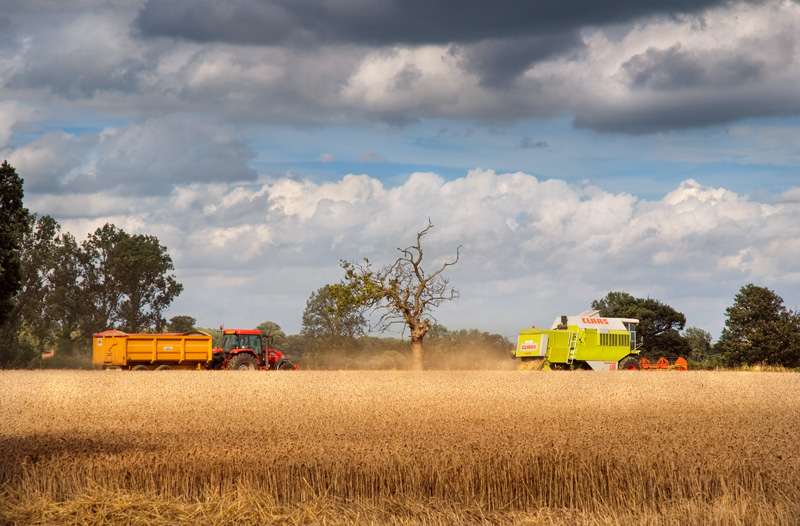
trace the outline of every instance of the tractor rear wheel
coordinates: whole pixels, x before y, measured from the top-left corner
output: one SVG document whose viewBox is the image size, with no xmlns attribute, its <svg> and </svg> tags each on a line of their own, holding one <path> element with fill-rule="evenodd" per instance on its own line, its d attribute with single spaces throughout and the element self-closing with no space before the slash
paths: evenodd
<svg viewBox="0 0 800 526">
<path fill-rule="evenodd" d="M 618 370 L 640 370 L 640 366 L 638 360 L 632 356 L 628 356 L 619 362 Z"/>
<path fill-rule="evenodd" d="M 229 368 L 231 370 L 254 370 L 258 369 L 258 365 L 255 359 L 252 355 L 244 353 L 246 354 L 237 354 L 231 361 Z"/>
</svg>

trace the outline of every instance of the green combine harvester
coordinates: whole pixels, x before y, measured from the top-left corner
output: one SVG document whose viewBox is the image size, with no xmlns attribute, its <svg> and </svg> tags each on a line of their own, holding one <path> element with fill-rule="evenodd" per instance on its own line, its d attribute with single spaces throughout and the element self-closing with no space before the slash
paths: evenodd
<svg viewBox="0 0 800 526">
<path fill-rule="evenodd" d="M 561 370 L 566 369 L 617 370 L 662 369 L 686 370 L 686 362 L 682 357 L 673 362 L 661 357 L 654 365 L 648 358 L 639 358 L 639 348 L 642 342 L 637 342 L 636 331 L 639 319 L 601 317 L 596 309 L 574 316 L 561 316 L 554 321 L 550 329 L 527 329 L 520 332 L 514 358 L 520 358 L 524 362 L 534 362 L 543 369 Z"/>
</svg>

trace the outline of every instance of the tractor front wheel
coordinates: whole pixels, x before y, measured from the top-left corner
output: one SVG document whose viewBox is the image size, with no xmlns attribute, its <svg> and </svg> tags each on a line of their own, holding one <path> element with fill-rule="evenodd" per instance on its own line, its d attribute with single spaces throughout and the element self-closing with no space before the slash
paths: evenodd
<svg viewBox="0 0 800 526">
<path fill-rule="evenodd" d="M 283 371 L 295 370 L 295 366 L 289 362 L 285 361 L 280 364 L 279 365 L 277 369 Z"/>
<path fill-rule="evenodd" d="M 628 356 L 619 362 L 618 370 L 640 370 L 640 366 L 638 360 L 632 356 Z"/>
<path fill-rule="evenodd" d="M 231 370 L 254 370 L 258 369 L 258 365 L 254 357 L 248 354 L 237 354 L 231 361 L 229 368 Z"/>
</svg>

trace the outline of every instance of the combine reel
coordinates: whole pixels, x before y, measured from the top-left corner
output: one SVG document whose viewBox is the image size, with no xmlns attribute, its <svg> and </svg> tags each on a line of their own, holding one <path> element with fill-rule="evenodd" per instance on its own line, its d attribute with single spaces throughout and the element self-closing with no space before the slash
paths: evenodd
<svg viewBox="0 0 800 526">
<path fill-rule="evenodd" d="M 675 370 L 684 371 L 688 370 L 688 365 L 686 360 L 682 357 L 660 357 L 656 363 L 652 363 L 650 359 L 644 357 L 639 360 L 639 368 L 642 370 Z"/>
</svg>

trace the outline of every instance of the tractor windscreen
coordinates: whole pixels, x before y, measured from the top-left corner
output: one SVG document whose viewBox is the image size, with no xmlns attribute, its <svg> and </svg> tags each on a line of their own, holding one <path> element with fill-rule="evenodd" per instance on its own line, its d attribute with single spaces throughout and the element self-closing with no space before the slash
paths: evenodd
<svg viewBox="0 0 800 526">
<path fill-rule="evenodd" d="M 240 336 L 235 334 L 223 334 L 222 348 L 225 353 L 229 353 L 231 350 L 241 348 L 240 341 Z"/>
<path fill-rule="evenodd" d="M 251 349 L 257 353 L 261 352 L 261 337 L 257 335 L 224 334 L 223 336 L 222 349 L 227 353 L 234 349 Z"/>
</svg>

